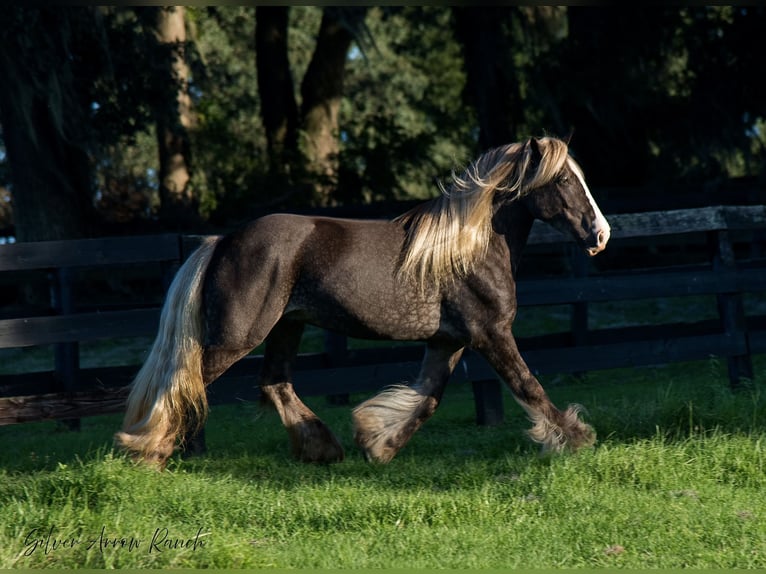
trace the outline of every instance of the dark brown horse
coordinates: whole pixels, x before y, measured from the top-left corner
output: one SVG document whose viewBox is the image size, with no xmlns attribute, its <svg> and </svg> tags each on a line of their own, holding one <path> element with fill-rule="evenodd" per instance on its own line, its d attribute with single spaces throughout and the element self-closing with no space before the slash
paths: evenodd
<svg viewBox="0 0 766 574">
<path fill-rule="evenodd" d="M 591 256 L 603 250 L 611 230 L 590 194 L 581 171 L 561 139 L 541 138 L 493 149 L 474 161 L 440 196 L 391 221 L 366 221 L 278 214 L 263 217 L 218 240 L 210 239 L 183 264 L 170 288 L 162 314 L 159 332 L 148 358 L 132 385 L 122 431 L 116 435 L 117 443 L 138 458 L 165 464 L 179 437 L 203 421 L 207 413 L 206 386 L 265 339 L 266 344 L 260 386 L 266 397 L 273 403 L 289 433 L 294 455 L 305 461 L 329 462 L 343 459 L 343 449 L 331 431 L 296 395 L 291 384 L 291 367 L 306 323 L 358 337 L 425 341 L 426 351 L 418 379 L 413 386 L 392 386 L 354 409 L 355 440 L 370 460 L 389 462 L 437 407 L 449 377 L 466 346 L 480 352 L 505 381 L 534 424 L 528 435 L 551 452 L 593 444 L 595 432 L 579 419 L 576 405 L 562 412 L 554 406 L 519 354 L 511 329 L 517 308 L 514 274 L 535 217 L 569 233 Z"/>
</svg>

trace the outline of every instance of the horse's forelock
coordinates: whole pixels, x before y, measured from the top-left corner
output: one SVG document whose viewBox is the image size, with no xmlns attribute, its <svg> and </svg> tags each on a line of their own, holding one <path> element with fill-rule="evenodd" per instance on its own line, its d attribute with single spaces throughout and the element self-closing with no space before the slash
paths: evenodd
<svg viewBox="0 0 766 574">
<path fill-rule="evenodd" d="M 541 155 L 540 161 L 537 163 L 536 168 L 525 180 L 524 189 L 521 189 L 522 193 L 529 191 L 547 184 L 554 179 L 565 166 L 569 157 L 568 145 L 563 141 L 555 138 L 547 137 L 537 140 Z"/>
<path fill-rule="evenodd" d="M 523 143 L 514 143 L 489 150 L 473 163 L 461 178 L 455 178 L 457 189 L 467 189 L 471 183 L 490 193 L 500 192 L 517 197 L 548 183 L 564 168 L 568 157 L 568 145 L 563 141 L 549 136 L 533 140 L 528 140 Z M 536 157 L 535 146 L 539 151 L 540 157 Z"/>
</svg>

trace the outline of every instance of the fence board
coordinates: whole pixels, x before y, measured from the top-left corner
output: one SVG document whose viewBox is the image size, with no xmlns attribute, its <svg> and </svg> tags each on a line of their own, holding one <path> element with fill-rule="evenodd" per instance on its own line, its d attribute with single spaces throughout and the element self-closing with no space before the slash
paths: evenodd
<svg viewBox="0 0 766 574">
<path fill-rule="evenodd" d="M 743 333 L 735 335 L 721 333 L 708 335 L 687 337 L 676 339 L 661 339 L 597 345 L 588 345 L 581 347 L 554 349 L 543 349 L 522 351 L 522 355 L 532 371 L 541 374 L 570 373 L 626 367 L 639 365 L 646 366 L 694 360 L 715 356 L 724 357 L 745 353 L 747 349 L 746 339 Z"/>
<path fill-rule="evenodd" d="M 746 324 L 727 323 L 730 332 L 725 332 L 720 321 L 589 330 L 586 322 L 578 338 L 568 332 L 518 340 L 520 349 L 532 369 L 541 374 L 583 371 L 699 359 L 712 355 L 728 357 L 766 351 L 766 320 L 748 317 Z M 610 273 L 569 278 L 523 280 L 518 283 L 519 305 L 575 304 L 584 313 L 589 302 L 689 295 L 723 295 L 766 290 L 766 269 L 760 260 L 747 265 L 713 268 L 709 265 Z M 75 370 L 76 379 L 72 388 L 93 389 L 81 392 L 50 392 L 61 388 L 60 373 L 0 376 L 0 396 L 19 395 L 0 399 L 0 425 L 46 418 L 67 419 L 122 410 L 127 386 L 139 366 Z M 202 236 L 156 236 L 16 244 L 0 248 L 0 271 L 113 265 L 140 262 L 179 262 L 202 241 Z M 377 390 L 389 384 L 414 380 L 419 370 L 423 347 L 404 346 L 349 350 L 345 353 L 301 355 L 295 368 L 295 388 L 303 395 L 328 395 Z M 0 348 L 86 341 L 101 338 L 155 334 L 160 311 L 157 307 L 0 320 Z M 673 241 L 690 233 L 714 233 L 724 230 L 766 229 L 766 206 L 755 205 L 715 207 L 648 213 L 609 215 L 613 238 L 636 241 L 657 236 L 674 236 Z M 210 390 L 210 404 L 258 399 L 257 376 L 263 358 L 255 356 L 238 361 Z M 468 350 L 453 376 L 453 381 L 496 381 L 494 370 L 478 355 Z M 543 246 L 571 241 L 542 222 L 535 222 L 529 244 Z M 487 406 L 496 408 L 497 385 L 492 385 L 494 397 Z M 569 246 L 554 247 L 565 254 Z"/>
<path fill-rule="evenodd" d="M 732 270 L 654 273 L 648 272 L 644 275 L 575 277 L 562 281 L 540 280 L 529 280 L 519 281 L 517 285 L 517 299 L 520 305 L 546 305 L 579 302 L 595 302 L 679 296 L 762 291 L 766 290 L 766 269 L 749 269 L 745 270 Z"/>
<path fill-rule="evenodd" d="M 735 337 L 720 333 L 700 336 L 622 343 L 591 345 L 570 348 L 522 350 L 522 354 L 532 370 L 538 374 L 562 373 L 624 367 L 637 364 L 652 365 L 695 359 L 706 356 L 742 353 L 746 347 L 744 332 Z M 0 398 L 0 425 L 40 420 L 63 419 L 120 412 L 124 407 L 128 386 L 122 386 L 75 393 L 55 393 L 42 395 Z M 306 396 L 340 394 L 376 391 L 392 383 L 412 381 L 419 371 L 420 361 L 406 361 L 396 363 L 327 369 L 323 368 L 296 369 L 294 383 L 297 393 Z M 260 397 L 256 375 L 261 358 L 253 357 L 245 360 L 235 369 L 225 375 L 209 389 L 210 405 L 244 401 L 258 401 Z M 453 374 L 452 382 L 485 381 L 497 379 L 494 370 L 475 352 L 467 351 Z M 317 356 L 312 356 L 304 364 L 317 363 Z M 104 374 L 108 374 L 108 369 L 99 369 Z M 126 368 L 119 369 L 125 376 Z"/>
<path fill-rule="evenodd" d="M 766 206 L 755 205 L 753 206 L 715 206 L 692 209 L 668 210 L 670 211 L 623 214 L 615 214 L 607 216 L 611 229 L 611 239 L 623 239 L 639 237 L 651 237 L 687 233 L 704 232 L 727 229 L 761 229 L 766 227 Z M 538 244 L 572 242 L 571 238 L 543 222 L 535 220 L 528 243 L 533 245 Z"/>
<path fill-rule="evenodd" d="M 179 239 L 177 235 L 167 234 L 155 236 L 115 237 L 60 241 L 27 242 L 3 245 L 0 251 L 0 271 L 11 271 L 79 266 L 96 266 L 170 260 L 179 258 Z"/>
<path fill-rule="evenodd" d="M 72 393 L 64 393 L 4 398 L 0 399 L 0 425 L 13 424 L 46 420 L 75 419 L 88 416 L 115 413 L 123 410 L 128 391 L 127 386 L 116 389 L 106 389 Z"/>
<path fill-rule="evenodd" d="M 10 374 L 0 376 L 0 397 L 10 397 L 49 394 L 61 392 L 60 384 L 57 379 L 55 371 L 39 371 L 30 373 Z M 140 366 L 132 365 L 91 368 L 85 368 L 77 370 L 76 389 L 91 389 L 114 388 L 129 385 Z"/>
<path fill-rule="evenodd" d="M 105 338 L 138 336 L 156 333 L 159 322 L 160 309 L 155 308 L 116 311 L 83 313 L 67 315 L 36 317 L 0 320 L 0 348 L 36 346 L 64 342 L 87 341 Z"/>
</svg>

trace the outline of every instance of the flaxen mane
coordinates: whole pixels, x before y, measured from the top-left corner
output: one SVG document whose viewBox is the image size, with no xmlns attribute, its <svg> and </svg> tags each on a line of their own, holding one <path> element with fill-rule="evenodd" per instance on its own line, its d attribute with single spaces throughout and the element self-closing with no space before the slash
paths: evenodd
<svg viewBox="0 0 766 574">
<path fill-rule="evenodd" d="M 396 218 L 406 226 L 407 234 L 399 272 L 401 276 L 413 278 L 423 291 L 428 284 L 440 284 L 454 276 L 464 276 L 470 272 L 474 264 L 485 255 L 490 240 L 494 196 L 500 193 L 516 199 L 528 192 L 551 181 L 563 167 L 568 157 L 568 145 L 559 139 L 547 137 L 535 140 L 542 156 L 539 162 L 533 162 L 534 148 L 532 140 L 522 143 L 515 143 L 493 149 L 480 156 L 459 176 L 453 174 L 453 184 L 438 197 Z"/>
</svg>

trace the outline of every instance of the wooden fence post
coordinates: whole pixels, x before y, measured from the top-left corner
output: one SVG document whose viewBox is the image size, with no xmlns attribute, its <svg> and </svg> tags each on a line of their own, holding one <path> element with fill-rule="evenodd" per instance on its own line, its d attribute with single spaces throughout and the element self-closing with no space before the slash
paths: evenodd
<svg viewBox="0 0 766 574">
<path fill-rule="evenodd" d="M 499 379 L 495 378 L 493 379 L 478 380 L 471 382 L 475 405 L 476 421 L 477 425 L 484 426 L 490 426 L 502 424 L 504 421 L 504 415 L 502 385 Z"/>
<path fill-rule="evenodd" d="M 325 352 L 328 360 L 328 366 L 331 368 L 336 368 L 344 366 L 347 360 L 348 355 L 347 340 L 347 336 L 325 330 L 324 341 Z M 350 404 L 350 396 L 347 392 L 340 394 L 335 394 L 327 395 L 327 400 L 330 405 L 344 406 Z"/>
<path fill-rule="evenodd" d="M 79 342 L 64 342 L 54 344 L 54 377 L 61 390 L 65 392 L 73 392 L 77 390 L 77 376 L 79 368 Z M 52 309 L 59 315 L 73 314 L 75 310 L 72 281 L 73 273 L 72 268 L 64 267 L 53 270 L 49 274 L 50 296 Z M 61 419 L 61 424 L 71 430 L 80 430 L 82 421 L 78 418 Z"/>
<path fill-rule="evenodd" d="M 752 380 L 753 372 L 746 318 L 743 300 L 741 293 L 722 293 L 717 295 L 719 317 L 725 333 L 733 338 L 744 336 L 746 350 L 744 354 L 727 357 L 728 373 L 731 387 L 735 390 L 742 387 L 742 379 Z M 728 230 L 719 230 L 708 233 L 708 239 L 711 247 L 713 271 L 736 269 L 736 261 L 733 251 Z"/>
<path fill-rule="evenodd" d="M 589 318 L 588 317 L 588 301 L 580 301 L 572 304 L 571 309 L 571 320 L 570 324 L 573 346 L 586 346 L 588 341 Z M 571 258 L 572 264 L 572 273 L 575 278 L 582 278 L 588 276 L 588 270 L 589 262 L 586 256 L 579 247 L 572 246 Z M 573 373 L 575 377 L 580 378 L 584 377 L 586 372 L 582 371 Z"/>
</svg>

